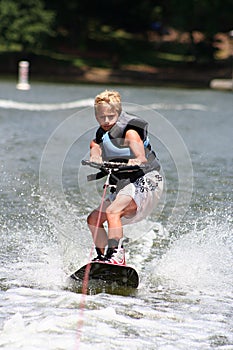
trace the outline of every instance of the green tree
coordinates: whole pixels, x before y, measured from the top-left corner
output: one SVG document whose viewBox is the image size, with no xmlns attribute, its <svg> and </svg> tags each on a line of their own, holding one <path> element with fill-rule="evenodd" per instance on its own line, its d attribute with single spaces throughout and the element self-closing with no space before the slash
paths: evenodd
<svg viewBox="0 0 233 350">
<path fill-rule="evenodd" d="M 0 0 L 0 44 L 8 49 L 17 47 L 20 50 L 27 52 L 34 49 L 43 47 L 45 41 L 48 37 L 53 35 L 52 27 L 55 15 L 53 11 L 46 9 L 42 0 Z"/>
<path fill-rule="evenodd" d="M 169 0 L 169 7 L 167 7 L 168 13 L 167 11 L 166 16 L 169 16 L 169 23 L 182 30 L 188 31 L 199 30 L 204 33 L 209 37 L 211 37 L 215 34 L 221 31 L 228 31 L 232 28 L 233 14 L 233 4 L 232 0 L 189 0 L 185 1 L 181 0 Z"/>
<path fill-rule="evenodd" d="M 169 6 L 166 6 L 166 11 L 165 15 L 170 25 L 182 31 L 189 32 L 192 43 L 193 52 L 197 58 L 204 55 L 208 58 L 212 59 L 214 50 L 212 45 L 214 40 L 214 35 L 220 32 L 227 32 L 232 29 L 233 17 L 233 4 L 232 0 L 185 0 L 187 1 L 179 0 L 168 0 Z M 205 39 L 202 43 L 195 44 L 193 40 L 193 31 L 200 31 L 205 35 Z"/>
<path fill-rule="evenodd" d="M 55 3 L 54 0 L 47 0 L 46 2 L 50 8 L 55 11 L 57 15 L 56 30 L 59 39 L 64 45 L 69 45 L 75 48 L 83 48 L 87 47 L 88 40 L 92 37 L 97 37 L 106 36 L 106 32 L 102 33 L 101 31 L 104 26 L 109 28 L 109 31 L 113 32 L 120 29 L 130 33 L 140 33 L 144 36 L 152 23 L 152 12 L 155 6 L 154 4 L 155 0 L 133 0 L 100 0 L 91 2 L 80 0 L 57 0 Z"/>
</svg>

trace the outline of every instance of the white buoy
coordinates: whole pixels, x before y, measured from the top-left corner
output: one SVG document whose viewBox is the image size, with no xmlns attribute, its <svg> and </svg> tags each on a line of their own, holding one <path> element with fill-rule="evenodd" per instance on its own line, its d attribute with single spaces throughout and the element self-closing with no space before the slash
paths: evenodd
<svg viewBox="0 0 233 350">
<path fill-rule="evenodd" d="M 210 83 L 210 87 L 213 89 L 226 90 L 233 90 L 233 80 L 231 79 L 212 79 Z"/>
<path fill-rule="evenodd" d="M 28 90 L 30 89 L 30 85 L 28 81 L 29 71 L 29 62 L 27 61 L 20 61 L 19 64 L 18 76 L 18 80 L 17 89 L 22 90 Z"/>
</svg>

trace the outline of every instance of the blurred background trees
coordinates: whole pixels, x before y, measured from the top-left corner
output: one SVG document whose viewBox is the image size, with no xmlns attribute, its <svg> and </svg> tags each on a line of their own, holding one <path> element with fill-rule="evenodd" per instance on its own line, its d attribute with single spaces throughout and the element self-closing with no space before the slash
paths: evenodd
<svg viewBox="0 0 233 350">
<path fill-rule="evenodd" d="M 15 49 L 23 51 L 28 51 L 43 47 L 46 43 L 47 37 L 53 35 L 52 25 L 55 18 L 55 12 L 45 9 L 43 2 L 39 0 L 0 0 L 0 45 L 8 50 Z"/>
<path fill-rule="evenodd" d="M 233 28 L 233 0 L 133 0 L 100 0 L 96 1 L 70 0 L 0 0 L 0 52 L 9 51 L 28 53 L 48 52 L 85 54 L 89 57 L 94 56 L 111 58 L 111 65 L 118 67 L 122 62 L 129 63 L 144 62 L 150 64 L 166 56 L 172 58 L 172 54 L 180 55 L 180 59 L 195 62 L 209 62 L 216 58 L 216 33 L 227 33 Z M 155 55 L 150 57 L 150 52 Z"/>
</svg>

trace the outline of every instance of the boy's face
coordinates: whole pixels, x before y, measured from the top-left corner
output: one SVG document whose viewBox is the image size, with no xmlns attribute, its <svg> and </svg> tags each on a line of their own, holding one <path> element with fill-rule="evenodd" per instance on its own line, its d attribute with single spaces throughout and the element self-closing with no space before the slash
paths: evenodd
<svg viewBox="0 0 233 350">
<path fill-rule="evenodd" d="M 115 124 L 117 121 L 119 116 L 115 108 L 114 107 L 107 104 L 99 104 L 96 108 L 95 113 L 96 119 L 102 128 L 103 130 L 107 131 L 111 129 Z"/>
</svg>

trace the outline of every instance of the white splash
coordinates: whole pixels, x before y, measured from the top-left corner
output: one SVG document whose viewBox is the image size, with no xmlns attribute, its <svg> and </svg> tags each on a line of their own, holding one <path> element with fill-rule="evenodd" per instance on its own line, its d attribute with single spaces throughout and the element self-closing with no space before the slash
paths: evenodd
<svg viewBox="0 0 233 350">
<path fill-rule="evenodd" d="M 74 101 L 59 103 L 50 103 L 52 104 L 44 103 L 37 103 L 21 102 L 10 100 L 0 99 L 0 108 L 7 109 L 25 110 L 30 111 L 49 111 L 62 110 L 73 109 L 83 107 L 92 107 L 95 99 L 89 98 L 85 99 Z M 153 103 L 145 106 L 143 106 L 150 109 L 159 110 L 192 110 L 207 111 L 208 107 L 204 105 L 200 104 L 187 103 L 185 104 L 158 103 L 157 103 Z M 136 107 L 132 107 L 133 111 Z M 129 106 L 128 110 L 132 109 Z"/>
<path fill-rule="evenodd" d="M 77 101 L 66 102 L 53 104 L 33 103 L 20 102 L 11 100 L 0 99 L 0 108 L 9 109 L 23 110 L 34 111 L 48 111 L 61 110 L 72 109 L 76 108 L 93 106 L 94 99 L 89 98 Z"/>
<path fill-rule="evenodd" d="M 207 111 L 208 109 L 208 107 L 204 105 L 200 104 L 193 104 L 188 103 L 184 104 L 173 104 L 169 103 L 163 104 L 159 103 L 153 103 L 146 106 L 149 108 L 157 110 L 194 110 Z"/>
<path fill-rule="evenodd" d="M 232 229 L 225 223 L 217 226 L 214 222 L 201 231 L 194 230 L 189 233 L 182 236 L 173 243 L 165 255 L 158 261 L 154 260 L 152 270 L 152 279 L 154 282 L 160 278 L 164 280 L 169 284 L 171 288 L 182 287 L 190 287 L 199 290 L 209 290 L 221 292 L 226 292 L 232 289 L 233 272 L 232 267 L 233 256 L 232 243 Z"/>
</svg>

